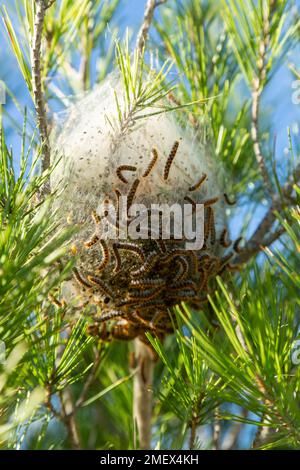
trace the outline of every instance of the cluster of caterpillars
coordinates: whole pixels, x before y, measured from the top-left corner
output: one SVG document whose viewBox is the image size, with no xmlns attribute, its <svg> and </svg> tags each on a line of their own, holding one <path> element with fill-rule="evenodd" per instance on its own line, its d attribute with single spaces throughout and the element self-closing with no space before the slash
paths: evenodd
<svg viewBox="0 0 300 470">
<path fill-rule="evenodd" d="M 166 335 L 172 333 L 177 326 L 172 308 L 184 301 L 199 309 L 207 299 L 210 281 L 226 270 L 235 268 L 230 263 L 235 253 L 240 251 L 240 238 L 233 243 L 228 239 L 227 228 L 217 237 L 215 222 L 214 204 L 219 201 L 220 195 L 203 201 L 205 217 L 204 236 L 204 245 L 201 250 L 196 251 L 184 249 L 184 239 L 123 241 L 119 240 L 106 241 L 98 235 L 102 216 L 95 213 L 91 214 L 95 225 L 95 233 L 84 244 L 86 250 L 98 248 L 101 255 L 97 266 L 91 273 L 77 267 L 73 271 L 74 278 L 80 289 L 92 297 L 97 296 L 100 309 L 88 331 L 93 335 L 98 335 L 104 340 L 116 339 L 129 340 L 139 337 L 142 341 L 147 342 L 145 333 L 149 332 L 162 339 Z M 126 192 L 128 209 L 132 204 L 139 189 L 140 179 L 136 176 L 130 185 L 127 173 L 137 173 L 137 167 L 130 165 L 121 165 L 116 170 L 116 175 Z M 193 194 L 207 181 L 207 174 L 201 174 L 197 182 L 188 188 L 184 200 L 196 206 Z M 179 141 L 175 141 L 164 166 L 163 179 L 167 180 L 179 147 Z M 159 158 L 157 149 L 153 148 L 148 166 L 144 169 L 141 178 L 147 178 L 155 166 Z M 115 187 L 113 191 L 116 209 L 118 209 L 118 201 L 123 191 Z M 231 205 L 235 203 L 224 193 L 225 203 Z M 118 229 L 118 219 L 115 224 Z M 105 202 L 110 202 L 108 197 Z"/>
</svg>

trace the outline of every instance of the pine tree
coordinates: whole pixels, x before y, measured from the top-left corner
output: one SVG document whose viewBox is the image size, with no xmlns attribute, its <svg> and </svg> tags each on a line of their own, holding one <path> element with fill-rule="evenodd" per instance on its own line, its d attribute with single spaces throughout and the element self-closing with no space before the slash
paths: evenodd
<svg viewBox="0 0 300 470">
<path fill-rule="evenodd" d="M 299 48 L 300 21 L 298 9 L 292 0 L 161 0 L 148 0 L 145 4 L 145 14 L 138 34 L 123 33 L 120 23 L 123 0 L 21 0 L 10 9 L 2 8 L 3 27 L 1 42 L 7 41 L 23 78 L 23 85 L 31 100 L 27 110 L 6 86 L 7 95 L 18 111 L 22 128 L 15 122 L 6 105 L 1 107 L 0 172 L 0 441 L 2 449 L 133 449 L 148 448 L 150 428 L 152 449 L 236 449 L 241 448 L 300 449 L 299 373 L 299 335 L 300 171 L 298 142 L 289 128 L 285 137 L 287 157 L 273 144 L 279 129 L 269 109 L 266 96 L 284 69 L 293 87 L 274 99 L 273 107 L 282 99 L 298 104 L 300 66 L 289 59 Z M 92 335 L 89 312 L 83 307 L 80 312 L 60 297 L 61 285 L 71 277 L 77 259 L 68 255 L 78 228 L 72 225 L 65 227 L 59 223 L 57 202 L 64 199 L 65 189 L 53 190 L 50 180 L 61 163 L 60 155 L 53 165 L 52 155 L 55 144 L 51 131 L 57 124 L 54 112 L 63 110 L 78 97 L 105 81 L 112 71 L 117 120 L 108 124 L 123 136 L 128 129 L 156 115 L 174 115 L 181 125 L 188 124 L 195 136 L 205 143 L 211 163 L 221 175 L 221 186 L 226 202 L 226 229 L 235 241 L 235 254 L 226 271 L 217 275 L 209 289 L 207 302 L 196 306 L 183 301 L 172 308 L 174 333 L 160 337 L 148 325 L 144 333 L 157 359 L 134 360 L 134 348 L 137 355 L 137 341 L 106 341 L 103 335 Z M 8 128 L 20 137 L 19 151 L 12 151 L 8 143 Z"/>
</svg>

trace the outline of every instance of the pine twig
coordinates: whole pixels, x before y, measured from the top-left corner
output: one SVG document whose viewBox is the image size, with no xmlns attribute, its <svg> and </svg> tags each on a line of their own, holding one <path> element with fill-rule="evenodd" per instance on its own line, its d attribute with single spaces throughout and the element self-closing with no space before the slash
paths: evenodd
<svg viewBox="0 0 300 470">
<path fill-rule="evenodd" d="M 219 450 L 220 448 L 220 442 L 221 426 L 218 415 L 219 415 L 219 409 L 217 408 L 215 413 L 215 417 L 213 425 L 213 439 L 212 437 L 213 450 Z"/>
<path fill-rule="evenodd" d="M 75 411 L 75 407 L 73 401 L 70 390 L 66 389 L 64 392 L 60 392 L 59 395 L 61 406 L 61 418 L 67 430 L 71 445 L 74 450 L 80 450 L 81 448 L 80 439 L 76 421 Z"/>
<path fill-rule="evenodd" d="M 252 100 L 252 121 L 251 134 L 254 152 L 262 175 L 265 186 L 269 194 L 272 195 L 272 188 L 268 172 L 266 166 L 259 139 L 259 125 L 258 121 L 259 117 L 260 99 L 263 89 L 263 85 L 266 78 L 266 62 L 267 50 L 270 40 L 270 23 L 268 10 L 265 7 L 263 17 L 263 30 L 262 37 L 259 43 L 258 72 L 253 81 Z"/>
<path fill-rule="evenodd" d="M 260 251 L 261 251 L 262 247 L 267 247 L 282 235 L 283 231 L 279 230 L 272 235 L 271 232 L 273 226 L 276 220 L 276 212 L 282 212 L 286 201 L 289 203 L 289 198 L 293 191 L 294 185 L 296 182 L 300 181 L 300 164 L 299 162 L 292 174 L 281 189 L 280 193 L 273 197 L 272 203 L 269 209 L 248 242 L 246 244 L 242 251 L 234 260 L 234 264 L 238 264 L 245 263 Z"/>
<path fill-rule="evenodd" d="M 42 171 L 45 171 L 50 165 L 50 149 L 47 120 L 46 107 L 43 91 L 42 77 L 41 54 L 42 33 L 46 11 L 54 4 L 55 0 L 45 1 L 47 0 L 35 0 L 35 5 L 36 7 L 34 21 L 34 32 L 32 42 L 32 82 L 35 107 L 37 115 L 37 120 L 40 136 L 42 143 Z"/>
<path fill-rule="evenodd" d="M 155 8 L 162 4 L 166 2 L 166 0 L 148 0 L 146 6 L 144 15 L 144 19 L 138 35 L 136 47 L 140 54 L 142 53 L 144 47 L 147 40 L 149 34 L 149 30 L 152 22 Z"/>
<path fill-rule="evenodd" d="M 192 419 L 191 421 L 190 428 L 190 433 L 189 446 L 189 450 L 193 450 L 195 449 L 196 441 L 196 437 L 198 422 L 198 418 L 196 414 Z"/>
</svg>

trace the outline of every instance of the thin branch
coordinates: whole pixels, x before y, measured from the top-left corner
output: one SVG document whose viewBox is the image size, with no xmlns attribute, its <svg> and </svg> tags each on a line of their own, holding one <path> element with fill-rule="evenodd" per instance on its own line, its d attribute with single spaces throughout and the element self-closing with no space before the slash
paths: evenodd
<svg viewBox="0 0 300 470">
<path fill-rule="evenodd" d="M 152 410 L 153 403 L 152 402 L 152 393 L 154 366 L 154 360 L 149 347 L 147 346 L 138 339 L 134 340 L 135 350 L 135 359 L 137 366 L 137 371 L 134 376 L 133 391 L 133 407 L 134 419 L 137 425 L 139 440 L 139 448 L 144 450 L 151 449 L 151 432 Z"/>
<path fill-rule="evenodd" d="M 266 77 L 266 68 L 267 50 L 270 40 L 270 25 L 269 12 L 267 8 L 264 8 L 263 19 L 263 30 L 261 39 L 259 43 L 258 72 L 253 81 L 252 100 L 252 121 L 251 134 L 254 152 L 262 175 L 265 186 L 271 196 L 272 194 L 272 188 L 268 172 L 266 166 L 259 139 L 259 125 L 258 121 L 259 117 L 260 97 L 262 93 L 264 84 Z"/>
<path fill-rule="evenodd" d="M 44 0 L 35 0 L 34 32 L 32 42 L 32 82 L 35 106 L 38 126 L 43 147 L 42 150 L 42 171 L 45 171 L 50 165 L 50 149 L 45 101 L 43 93 L 41 56 L 41 51 L 42 35 L 45 16 L 47 9 L 52 6 L 55 0 L 46 1 Z"/>
<path fill-rule="evenodd" d="M 220 448 L 220 440 L 221 428 L 221 424 L 218 416 L 219 414 L 219 408 L 216 408 L 213 426 L 213 431 L 212 446 L 213 450 L 219 450 Z"/>
<path fill-rule="evenodd" d="M 197 415 L 194 415 L 191 421 L 190 428 L 190 433 L 189 446 L 189 450 L 194 450 L 196 445 L 196 435 L 198 423 L 198 419 Z"/>
<path fill-rule="evenodd" d="M 152 22 L 155 8 L 162 4 L 166 2 L 166 0 L 148 0 L 146 6 L 144 15 L 144 19 L 138 35 L 136 46 L 136 47 L 140 54 L 142 53 L 144 47 L 147 40 L 149 34 L 149 30 Z"/>
<path fill-rule="evenodd" d="M 70 390 L 66 389 L 64 392 L 60 392 L 59 395 L 61 405 L 62 413 L 62 420 L 67 430 L 71 445 L 74 450 L 80 450 L 81 447 L 79 434 L 76 421 L 75 412 L 75 405 L 74 405 Z"/>
<path fill-rule="evenodd" d="M 246 244 L 242 251 L 234 260 L 234 264 L 238 264 L 245 263 L 260 251 L 261 251 L 262 247 L 267 247 L 281 235 L 282 235 L 283 231 L 277 231 L 273 236 L 271 232 L 274 224 L 277 219 L 276 216 L 276 212 L 282 212 L 286 201 L 290 204 L 289 198 L 293 191 L 295 183 L 300 182 L 300 163 L 298 163 L 292 175 L 288 179 L 284 186 L 281 189 L 280 193 L 273 197 L 273 200 L 271 206 L 262 220 L 248 242 Z"/>
</svg>

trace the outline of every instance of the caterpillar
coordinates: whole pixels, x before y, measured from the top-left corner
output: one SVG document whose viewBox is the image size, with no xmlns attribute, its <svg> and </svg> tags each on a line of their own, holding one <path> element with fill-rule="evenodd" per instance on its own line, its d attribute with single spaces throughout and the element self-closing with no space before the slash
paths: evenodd
<svg viewBox="0 0 300 470">
<path fill-rule="evenodd" d="M 185 290 L 193 290 L 196 294 L 197 288 L 196 284 L 192 281 L 179 281 L 174 283 L 172 283 L 169 287 L 168 285 L 168 290 L 173 291 L 177 291 L 182 289 Z"/>
<path fill-rule="evenodd" d="M 137 254 L 140 258 L 143 263 L 145 260 L 145 256 L 143 251 L 138 245 L 133 243 L 118 242 L 114 244 L 116 248 L 116 249 L 120 250 L 131 251 Z"/>
<path fill-rule="evenodd" d="M 243 237 L 238 237 L 240 238 L 236 239 L 233 245 L 233 248 L 236 253 L 240 253 L 242 250 L 242 249 L 239 245 L 240 243 L 243 239 Z"/>
<path fill-rule="evenodd" d="M 130 284 L 136 288 L 144 289 L 148 287 L 158 287 L 163 286 L 167 283 L 166 282 L 164 279 L 156 278 L 158 279 L 147 279 L 131 280 Z"/>
<path fill-rule="evenodd" d="M 157 253 L 155 252 L 151 252 L 141 267 L 134 271 L 131 271 L 130 275 L 133 277 L 136 277 L 142 274 L 148 273 L 148 272 L 152 270 L 157 261 Z"/>
<path fill-rule="evenodd" d="M 166 253 L 167 251 L 167 247 L 165 241 L 161 239 L 156 239 L 158 240 L 154 240 L 157 245 L 160 252 L 162 253 Z"/>
<path fill-rule="evenodd" d="M 188 250 L 188 253 L 190 257 L 191 261 L 190 265 L 191 271 L 194 275 L 195 274 L 198 272 L 198 260 L 197 253 L 193 250 Z"/>
<path fill-rule="evenodd" d="M 114 298 L 114 294 L 110 287 L 108 286 L 98 277 L 90 275 L 88 275 L 88 281 L 100 288 L 101 291 L 109 296 L 109 297 Z"/>
<path fill-rule="evenodd" d="M 218 203 L 219 197 L 214 197 L 216 198 L 212 198 L 202 202 L 202 204 L 205 206 L 203 207 L 208 207 L 216 203 L 217 201 Z"/>
<path fill-rule="evenodd" d="M 210 207 L 211 211 L 211 215 L 209 227 L 210 235 L 210 240 L 212 245 L 214 245 L 216 241 L 216 235 L 215 222 L 214 213 L 212 209 Z"/>
<path fill-rule="evenodd" d="M 81 275 L 76 267 L 74 268 L 73 269 L 73 273 L 76 280 L 80 285 L 84 287 L 89 289 L 92 288 L 92 285 L 87 282 Z"/>
<path fill-rule="evenodd" d="M 123 183 L 128 184 L 128 180 L 122 175 L 123 171 L 130 171 L 134 172 L 138 169 L 134 166 L 130 165 L 121 165 L 116 169 L 116 173 L 118 177 Z"/>
<path fill-rule="evenodd" d="M 95 233 L 89 241 L 84 242 L 84 246 L 87 248 L 90 248 L 96 244 L 99 240 L 98 234 L 97 236 Z"/>
<path fill-rule="evenodd" d="M 101 240 L 100 242 L 102 254 L 102 260 L 100 264 L 97 269 L 97 271 L 101 271 L 105 269 L 106 268 L 108 264 L 110 259 L 108 246 L 104 240 Z"/>
<path fill-rule="evenodd" d="M 156 149 L 154 147 L 151 152 L 152 154 L 152 158 L 148 166 L 142 176 L 145 177 L 147 177 L 149 175 L 153 168 L 158 158 L 158 153 Z"/>
<path fill-rule="evenodd" d="M 140 300 L 147 301 L 152 300 L 160 294 L 164 288 L 164 286 L 160 286 L 154 289 L 142 291 L 138 292 L 139 293 L 130 294 L 130 300 L 132 300 L 136 299 L 138 301 L 142 301 Z"/>
<path fill-rule="evenodd" d="M 193 199 L 188 196 L 185 196 L 184 199 L 185 200 L 191 204 L 193 206 L 192 211 L 194 213 L 196 209 L 196 203 Z"/>
<path fill-rule="evenodd" d="M 175 292 L 167 295 L 168 298 L 176 300 L 180 300 L 182 301 L 186 299 L 194 298 L 196 295 L 194 291 L 186 290 L 183 291 Z"/>
<path fill-rule="evenodd" d="M 228 248 L 232 243 L 229 239 L 227 242 L 226 237 L 226 236 L 228 232 L 226 228 L 222 231 L 222 232 L 220 236 L 220 240 L 219 241 L 221 246 L 225 247 L 223 248 Z"/>
<path fill-rule="evenodd" d="M 96 225 L 99 225 L 101 221 L 101 217 L 98 215 L 96 211 L 93 211 L 91 215 L 93 220 Z"/>
<path fill-rule="evenodd" d="M 207 178 L 207 174 L 204 173 L 198 182 L 190 187 L 189 186 L 189 190 L 190 192 L 195 191 L 200 188 L 200 187 L 206 179 Z"/>
<path fill-rule="evenodd" d="M 175 141 L 168 157 L 167 161 L 165 165 L 164 172 L 164 180 L 167 180 L 168 178 L 171 166 L 172 163 L 176 155 L 179 145 L 179 141 Z"/>
<path fill-rule="evenodd" d="M 224 198 L 227 204 L 231 206 L 236 204 L 236 200 L 230 200 L 230 199 L 227 194 L 228 193 L 224 193 Z"/>
<path fill-rule="evenodd" d="M 131 206 L 135 195 L 140 181 L 139 179 L 135 179 L 132 184 L 128 193 L 127 198 L 127 214 Z"/>
<path fill-rule="evenodd" d="M 48 296 L 48 297 L 52 304 L 53 304 L 59 308 L 65 307 L 66 305 L 65 301 L 63 300 L 62 302 L 57 299 L 53 294 L 49 293 Z"/>
<path fill-rule="evenodd" d="M 116 263 L 115 262 L 114 272 L 116 273 L 120 271 L 121 267 L 121 258 L 118 249 L 115 242 L 112 247 Z"/>
<path fill-rule="evenodd" d="M 108 313 L 101 315 L 98 319 L 97 317 L 92 320 L 96 323 L 101 323 L 112 319 L 113 318 L 124 317 L 124 312 L 112 310 Z"/>
<path fill-rule="evenodd" d="M 174 283 L 179 282 L 186 278 L 186 277 L 188 274 L 190 266 L 189 265 L 188 261 L 182 256 L 178 256 L 177 260 L 176 258 L 176 263 L 179 264 L 179 270 L 175 276 L 173 280 Z"/>
</svg>

